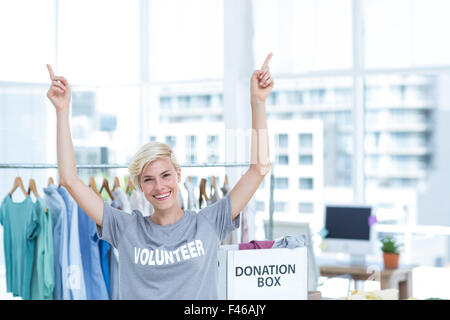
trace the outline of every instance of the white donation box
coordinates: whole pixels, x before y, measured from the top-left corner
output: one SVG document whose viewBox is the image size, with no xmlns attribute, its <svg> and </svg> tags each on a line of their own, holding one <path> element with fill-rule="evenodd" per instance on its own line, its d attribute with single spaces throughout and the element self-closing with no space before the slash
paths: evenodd
<svg viewBox="0 0 450 320">
<path fill-rule="evenodd" d="M 286 248 L 257 249 L 251 250 L 239 250 L 237 245 L 220 246 L 218 257 L 219 261 L 218 298 L 224 300 L 307 300 L 308 296 L 307 278 L 307 247 L 300 247 L 292 249 Z"/>
</svg>

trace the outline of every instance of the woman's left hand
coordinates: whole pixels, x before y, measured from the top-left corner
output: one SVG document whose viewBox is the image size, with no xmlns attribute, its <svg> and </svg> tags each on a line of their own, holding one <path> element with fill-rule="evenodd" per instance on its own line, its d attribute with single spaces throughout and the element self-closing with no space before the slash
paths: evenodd
<svg viewBox="0 0 450 320">
<path fill-rule="evenodd" d="M 251 94 L 251 101 L 257 100 L 256 101 L 264 102 L 272 90 L 274 86 L 274 82 L 271 76 L 269 69 L 269 62 L 272 57 L 272 52 L 267 57 L 262 66 L 260 70 L 255 70 L 252 75 L 251 80 L 250 88 Z"/>
</svg>

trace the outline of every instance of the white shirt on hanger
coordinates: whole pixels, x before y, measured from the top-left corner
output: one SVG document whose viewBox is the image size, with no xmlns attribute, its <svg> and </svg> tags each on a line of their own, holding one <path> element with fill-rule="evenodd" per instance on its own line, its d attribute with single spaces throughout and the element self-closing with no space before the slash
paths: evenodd
<svg viewBox="0 0 450 320">
<path fill-rule="evenodd" d="M 208 206 L 213 204 L 214 203 L 220 200 L 220 196 L 217 189 L 217 186 L 215 186 L 212 193 L 211 197 L 207 200 L 207 204 Z"/>
<path fill-rule="evenodd" d="M 187 180 L 184 183 L 184 185 L 187 191 L 188 196 L 187 203 L 187 209 L 190 210 L 198 210 L 198 202 L 196 201 L 195 192 L 194 194 L 195 188 L 192 183 Z"/>
<path fill-rule="evenodd" d="M 117 200 L 120 204 L 121 210 L 123 210 L 125 212 L 130 213 L 132 212 L 128 197 L 126 195 L 120 188 L 116 188 L 118 189 L 112 191 L 112 193 L 116 201 Z"/>
<path fill-rule="evenodd" d="M 132 192 L 130 196 L 129 195 L 130 213 L 134 210 L 139 210 L 143 215 L 144 216 L 149 216 L 153 214 L 154 213 L 154 209 L 150 202 L 146 199 L 144 193 L 140 191 L 136 190 L 132 190 Z"/>
</svg>

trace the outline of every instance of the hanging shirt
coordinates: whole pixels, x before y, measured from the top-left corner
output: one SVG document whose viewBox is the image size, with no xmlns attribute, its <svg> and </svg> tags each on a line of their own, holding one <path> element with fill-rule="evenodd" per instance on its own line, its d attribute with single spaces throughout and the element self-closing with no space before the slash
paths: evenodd
<svg viewBox="0 0 450 320">
<path fill-rule="evenodd" d="M 32 269 L 34 261 L 34 254 L 36 239 L 41 230 L 39 222 L 39 218 L 35 210 L 33 202 L 29 195 L 21 202 L 14 202 L 9 193 L 4 199 L 0 208 L 0 223 L 3 227 L 4 235 L 4 246 L 7 292 L 11 292 L 15 296 L 20 296 L 25 300 L 29 300 L 31 295 L 31 285 Z"/>
<path fill-rule="evenodd" d="M 110 282 L 110 300 L 120 300 L 119 291 L 119 253 L 117 249 L 113 247 L 110 251 L 109 260 Z M 109 204 L 112 208 L 118 209 L 121 203 L 116 199 Z M 121 212 L 125 213 L 122 209 Z"/>
<path fill-rule="evenodd" d="M 102 227 L 97 226 L 99 235 L 119 250 L 120 268 L 120 299 L 217 299 L 217 285 L 218 279 L 217 254 L 220 241 L 230 232 L 239 226 L 239 216 L 232 221 L 230 198 L 226 197 L 197 213 L 186 209 L 183 216 L 176 222 L 170 225 L 164 226 L 156 224 L 148 217 L 144 217 L 142 213 L 135 209 L 131 214 L 126 214 L 108 205 L 104 206 Z"/>
<path fill-rule="evenodd" d="M 177 200 L 180 208 L 184 210 L 185 209 L 184 202 L 180 189 L 179 187 L 178 189 L 177 196 Z"/>
<path fill-rule="evenodd" d="M 91 300 L 108 300 L 109 297 L 105 281 L 103 276 L 98 236 L 96 230 L 96 223 L 85 213 L 81 207 L 78 206 L 78 228 L 83 270 L 85 287 L 86 287 L 86 299 Z"/>
<path fill-rule="evenodd" d="M 112 193 L 116 201 L 118 201 L 118 204 L 122 210 L 126 212 L 130 212 L 132 211 L 130 205 L 129 200 L 126 194 L 119 188 L 115 189 L 117 190 L 112 191 Z"/>
<path fill-rule="evenodd" d="M 208 206 L 214 204 L 212 203 L 217 203 L 215 202 L 219 201 L 220 197 L 217 189 L 217 186 L 215 186 L 213 192 L 213 193 L 209 199 L 207 200 L 207 204 Z"/>
<path fill-rule="evenodd" d="M 35 253 L 31 283 L 31 300 L 53 300 L 53 292 L 55 284 L 54 259 L 53 236 L 53 232 L 51 215 L 49 211 L 46 212 L 47 206 L 45 202 L 42 198 L 37 198 L 34 207 L 39 219 L 41 230 L 36 240 Z"/>
<path fill-rule="evenodd" d="M 45 196 L 44 198 L 52 218 L 53 234 L 54 267 L 55 283 L 53 294 L 53 300 L 60 300 L 65 298 L 70 300 L 70 292 L 66 283 L 63 283 L 62 278 L 62 274 L 67 274 L 68 262 L 67 250 L 65 250 L 65 257 L 63 260 L 63 248 L 68 248 L 67 235 L 68 230 L 67 223 L 67 218 L 66 207 L 63 198 L 59 193 L 55 184 L 50 184 L 48 187 L 43 189 Z"/>
<path fill-rule="evenodd" d="M 248 236 L 248 221 L 249 205 L 248 205 L 246 206 L 245 206 L 241 213 L 242 215 L 241 235 L 241 242 L 247 242 L 249 241 Z"/>
<path fill-rule="evenodd" d="M 140 191 L 136 190 L 132 190 L 130 197 L 129 195 L 129 199 L 130 207 L 131 211 L 135 210 L 139 210 L 143 215 L 144 216 L 149 216 L 153 214 L 154 210 L 153 206 L 151 204 L 145 197 L 144 193 Z"/>
<path fill-rule="evenodd" d="M 223 197 L 227 195 L 230 191 L 230 186 L 228 184 L 224 184 L 221 188 L 221 189 L 223 196 Z"/>
<path fill-rule="evenodd" d="M 106 286 L 108 293 L 108 298 L 111 299 L 111 276 L 110 267 L 112 256 L 113 247 L 107 242 L 100 238 L 98 234 L 97 229 L 96 231 L 97 237 L 99 237 L 99 246 L 101 259 L 102 269 L 103 274 L 105 281 Z M 112 201 L 110 199 L 106 199 L 108 200 L 105 200 L 105 204 L 111 205 Z"/>
<path fill-rule="evenodd" d="M 110 297 L 110 280 L 109 263 L 109 259 L 110 251 L 111 247 L 109 243 L 101 239 L 99 239 L 99 247 L 101 262 L 102 272 L 106 287 L 108 294 L 108 300 Z"/>
<path fill-rule="evenodd" d="M 185 207 L 189 210 L 198 210 L 198 204 L 196 200 L 195 193 L 195 188 L 192 183 L 187 180 L 184 183 L 184 185 L 187 191 L 188 196 L 187 203 L 187 207 Z"/>
<path fill-rule="evenodd" d="M 78 205 L 65 188 L 63 185 L 57 189 L 65 202 L 67 215 L 67 241 L 68 245 L 67 248 L 63 248 L 63 256 L 64 254 L 64 249 L 68 258 L 68 264 L 67 273 L 62 275 L 62 280 L 67 283 L 70 293 L 70 297 L 63 297 L 64 299 L 77 300 L 86 300 L 86 289 L 84 281 L 83 267 L 82 263 L 79 238 L 78 225 Z"/>
<path fill-rule="evenodd" d="M 253 195 L 251 199 L 242 211 L 242 215 L 241 234 L 240 242 L 248 242 L 249 240 L 249 228 L 250 226 L 254 226 L 255 222 L 255 217 L 256 213 L 255 208 L 255 198 Z"/>
<path fill-rule="evenodd" d="M 238 243 L 238 234 L 239 230 L 236 230 L 231 233 L 222 241 L 222 245 L 229 245 Z M 223 196 L 223 197 L 230 193 L 230 188 L 229 184 L 225 184 L 219 189 L 221 189 Z M 245 207 L 244 209 L 241 213 L 241 229 L 242 229 L 247 225 L 245 220 Z"/>
</svg>

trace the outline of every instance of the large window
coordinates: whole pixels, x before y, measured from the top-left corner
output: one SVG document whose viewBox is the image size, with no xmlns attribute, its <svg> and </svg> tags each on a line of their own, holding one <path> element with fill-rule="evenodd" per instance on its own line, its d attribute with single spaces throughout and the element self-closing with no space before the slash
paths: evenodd
<svg viewBox="0 0 450 320">
<path fill-rule="evenodd" d="M 58 54 L 56 61 L 59 73 L 67 75 L 68 80 L 73 84 L 85 85 L 90 84 L 103 86 L 108 85 L 138 84 L 140 76 L 139 31 L 139 2 L 122 0 L 114 1 L 101 0 L 95 1 L 77 0 L 58 1 L 57 49 Z M 51 12 L 55 11 L 52 7 Z"/>
<path fill-rule="evenodd" d="M 255 35 L 255 61 L 263 61 L 267 52 L 275 52 L 272 67 L 280 73 L 285 74 L 297 73 L 318 70 L 340 69 L 351 68 L 352 64 L 352 14 L 351 7 L 352 1 L 348 0 L 335 1 L 331 0 L 306 0 L 298 1 L 286 0 L 282 1 L 272 0 L 256 0 L 252 1 L 254 12 L 253 16 Z M 318 89 L 313 92 L 312 97 L 319 99 L 325 90 Z M 301 102 L 301 96 L 292 91 L 288 97 Z"/>
<path fill-rule="evenodd" d="M 443 40 L 450 25 L 445 13 L 450 9 L 448 1 L 405 0 L 392 2 L 367 0 L 364 4 L 364 39 L 363 43 L 365 64 L 368 75 L 364 78 L 365 86 L 365 138 L 364 145 L 365 167 L 364 172 L 366 201 L 373 205 L 379 221 L 377 228 L 379 235 L 392 234 L 392 228 L 396 228 L 394 235 L 405 242 L 403 258 L 409 263 L 425 264 L 437 266 L 437 261 L 449 259 L 450 251 L 442 249 L 438 242 L 429 237 L 427 248 L 418 255 L 418 251 L 422 250 L 415 239 L 422 237 L 421 224 L 434 225 L 431 229 L 449 240 L 449 232 L 436 226 L 445 225 L 445 221 L 450 203 L 439 190 L 450 188 L 449 180 L 443 177 L 448 176 L 449 168 L 447 163 L 450 159 L 447 152 L 443 152 L 446 144 L 449 99 L 446 93 L 449 87 L 450 44 Z"/>
<path fill-rule="evenodd" d="M 443 38 L 450 25 L 445 13 L 450 9 L 450 4 L 446 1 L 432 1 L 408 0 L 392 2 L 365 0 L 364 13 L 364 40 L 365 64 L 374 74 L 365 78 L 365 164 L 366 196 L 368 201 L 374 204 L 379 220 L 378 229 L 381 236 L 393 225 L 398 225 L 396 236 L 405 242 L 404 259 L 411 262 L 438 266 L 437 261 L 448 259 L 449 250 L 443 250 L 435 240 L 429 238 L 427 249 L 419 255 L 430 257 L 427 261 L 416 254 L 419 248 L 417 241 L 409 240 L 422 237 L 420 224 L 443 225 L 448 211 L 450 204 L 446 197 L 438 190 L 449 189 L 449 180 L 445 179 L 449 171 L 445 149 L 447 131 L 445 121 L 449 118 L 447 93 L 449 86 L 450 46 Z M 439 235 L 440 228 L 430 228 Z M 447 230 L 441 235 L 449 239 Z M 401 226 L 412 225 L 417 227 L 407 228 Z M 378 68 L 383 68 L 381 72 L 377 72 Z M 389 202 L 391 209 L 386 209 Z"/>
<path fill-rule="evenodd" d="M 447 249 L 430 242 L 427 261 L 449 261 L 448 236 L 448 215 L 450 211 L 450 157 L 448 145 L 450 114 L 450 46 L 448 39 L 450 2 L 445 0 L 252 0 L 249 12 L 236 12 L 247 16 L 253 47 L 241 57 L 224 58 L 225 31 L 234 26 L 236 16 L 226 18 L 226 0 L 107 1 L 67 0 L 5 0 L 0 2 L 0 146 L 0 162 L 56 163 L 56 122 L 53 107 L 45 96 L 50 83 L 45 63 L 51 64 L 57 74 L 65 76 L 72 85 L 72 107 L 71 126 L 77 163 L 128 163 L 138 147 L 149 141 L 163 141 L 175 149 L 179 162 L 216 163 L 225 162 L 227 140 L 225 126 L 238 118 L 227 113 L 242 96 L 240 87 L 232 94 L 224 91 L 224 73 L 229 70 L 241 70 L 242 64 L 253 60 L 256 69 L 269 52 L 273 52 L 271 71 L 276 84 L 267 102 L 271 160 L 274 165 L 274 186 L 267 175 L 255 196 L 257 211 L 253 239 L 265 237 L 260 217 L 267 218 L 271 209 L 285 220 L 291 218 L 310 223 L 314 234 L 322 228 L 324 203 L 371 203 L 378 220 L 376 227 L 380 236 L 390 231 L 405 241 L 403 263 L 420 263 L 421 254 L 412 247 L 422 232 L 436 232 L 440 241 L 447 238 Z M 14 176 L 34 177 L 39 187 L 45 185 L 49 176 L 57 177 L 57 170 L 5 170 L 0 181 L 0 191 L 9 192 Z M 196 185 L 204 177 L 216 176 L 222 182 L 226 170 L 218 168 L 183 168 L 183 177 L 191 176 Z M 81 179 L 101 172 L 80 170 Z M 207 191 L 211 190 L 212 179 L 208 179 Z M 238 74 L 246 82 L 250 75 Z M 268 195 L 274 189 L 272 202 Z"/>
<path fill-rule="evenodd" d="M 55 25 L 55 19 L 54 0 L 35 1 L 31 0 L 21 0 L 19 1 L 7 0 L 0 2 L 0 42 L 2 49 L 0 52 L 0 81 L 34 83 L 44 82 L 48 80 L 48 75 L 45 64 L 55 62 L 55 39 L 54 35 Z"/>
<path fill-rule="evenodd" d="M 364 0 L 365 59 L 367 68 L 396 68 L 426 66 L 437 66 L 450 65 L 450 43 L 444 40 L 447 36 L 447 32 L 450 28 L 450 22 L 448 18 L 448 13 L 450 9 L 450 3 L 445 0 L 399 0 L 395 1 L 383 0 Z"/>
<path fill-rule="evenodd" d="M 419 263 L 412 241 L 422 224 L 441 226 L 446 224 L 450 201 L 440 190 L 450 189 L 448 180 L 450 157 L 446 145 L 450 99 L 447 93 L 450 87 L 450 44 L 446 39 L 450 24 L 447 14 L 450 8 L 450 2 L 443 0 L 409 0 L 389 1 L 385 0 L 339 1 L 284 1 L 264 0 L 253 2 L 255 61 L 261 61 L 267 52 L 274 52 L 272 70 L 278 83 L 268 103 L 268 118 L 285 122 L 284 128 L 295 128 L 299 131 L 293 139 L 289 137 L 289 155 L 294 160 L 284 164 L 279 154 L 275 152 L 276 175 L 283 175 L 286 166 L 291 174 L 301 172 L 303 176 L 293 177 L 300 196 L 306 192 L 307 201 L 289 203 L 293 214 L 313 210 L 315 219 L 307 219 L 317 231 L 322 227 L 323 205 L 327 203 L 370 203 L 378 220 L 376 226 L 379 236 L 384 235 L 386 230 L 395 230 L 394 234 L 405 241 L 404 263 Z M 294 119 L 319 120 L 322 125 L 323 140 L 318 145 L 315 134 L 301 131 Z M 435 245 L 435 257 L 449 260 L 450 252 Z M 285 141 L 279 136 L 274 136 L 275 151 Z M 430 228 L 448 238 L 448 229 Z M 284 195 L 275 193 L 275 200 L 289 201 Z M 320 161 L 319 173 L 314 174 L 315 161 Z M 318 147 L 324 149 L 318 157 L 313 151 Z M 312 176 L 313 185 L 305 180 L 305 175 Z M 307 210 L 305 202 L 311 204 Z"/>
<path fill-rule="evenodd" d="M 170 0 L 150 1 L 149 11 L 149 26 L 148 35 L 150 51 L 148 58 L 150 80 L 157 82 L 192 81 L 192 80 L 219 79 L 223 77 L 223 0 L 192 0 L 186 1 Z M 203 97 L 204 101 L 207 103 L 207 98 Z"/>
<path fill-rule="evenodd" d="M 276 84 L 267 104 L 267 112 L 274 145 L 271 150 L 274 166 L 275 182 L 288 174 L 293 182 L 290 186 L 289 193 L 277 189 L 274 193 L 275 202 L 280 201 L 287 203 L 288 217 L 295 219 L 299 218 L 311 223 L 317 229 L 322 222 L 323 204 L 327 197 L 324 193 L 350 203 L 353 197 L 346 192 L 342 193 L 343 188 L 353 188 L 354 168 L 352 161 L 354 153 L 352 141 L 354 135 L 353 116 L 353 96 L 354 86 L 350 75 L 353 65 L 352 30 L 352 1 L 307 0 L 297 1 L 256 0 L 251 2 L 253 7 L 254 51 L 254 62 L 263 61 L 268 52 L 274 52 L 271 68 Z M 261 195 L 261 199 L 269 208 L 269 199 Z M 277 210 L 274 210 L 274 218 L 277 219 Z M 286 219 L 285 213 L 280 219 Z"/>
</svg>

